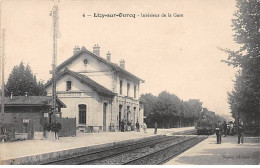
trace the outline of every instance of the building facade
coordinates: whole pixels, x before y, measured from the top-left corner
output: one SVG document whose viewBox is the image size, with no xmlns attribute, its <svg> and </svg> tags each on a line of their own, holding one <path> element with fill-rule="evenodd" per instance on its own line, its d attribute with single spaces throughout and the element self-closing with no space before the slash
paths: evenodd
<svg viewBox="0 0 260 168">
<path fill-rule="evenodd" d="M 52 97 L 48 96 L 13 96 L 9 97 L 5 97 L 4 102 L 5 110 L 3 124 L 8 124 L 10 125 L 9 129 L 13 128 L 16 134 L 17 133 L 27 133 L 28 135 L 28 139 L 42 139 L 44 136 L 44 128 L 46 124 L 50 122 L 49 112 L 51 107 L 52 107 Z M 57 99 L 56 102 L 59 112 L 62 108 L 66 108 L 66 106 L 60 99 Z M 1 103 L 0 106 L 2 105 Z"/>
<path fill-rule="evenodd" d="M 125 120 L 128 125 L 134 125 L 138 121 L 142 126 L 143 122 L 143 106 L 140 106 L 139 98 L 140 84 L 145 81 L 125 70 L 125 60 L 120 60 L 120 66 L 111 62 L 111 55 L 108 51 L 106 60 L 100 56 L 100 47 L 96 44 L 93 48 L 93 52 L 88 51 L 85 47 L 80 48 L 75 46 L 74 51 L 74 55 L 65 61 L 57 67 L 57 82 L 56 84 L 57 96 L 66 104 L 67 108 L 62 110 L 62 117 L 68 117 L 72 118 L 76 117 L 77 127 L 82 130 L 88 131 L 96 130 L 109 131 L 118 130 L 120 121 Z M 51 80 L 44 85 L 49 96 L 52 94 L 52 81 Z"/>
</svg>

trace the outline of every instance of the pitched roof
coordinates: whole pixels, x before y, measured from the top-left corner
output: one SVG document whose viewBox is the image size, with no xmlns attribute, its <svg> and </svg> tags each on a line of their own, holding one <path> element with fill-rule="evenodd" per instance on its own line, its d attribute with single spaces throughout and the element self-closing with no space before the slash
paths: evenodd
<svg viewBox="0 0 260 168">
<path fill-rule="evenodd" d="M 98 60 L 102 62 L 116 70 L 116 71 L 121 72 L 134 78 L 138 80 L 139 81 L 145 82 L 144 81 L 144 80 L 136 76 L 122 68 L 116 64 L 108 61 L 105 59 L 101 57 L 96 55 L 88 50 L 83 46 L 81 50 L 73 55 L 73 56 L 69 58 L 58 66 L 57 67 L 57 71 L 65 66 L 71 62 L 83 53 L 86 53 L 92 56 Z"/>
<path fill-rule="evenodd" d="M 50 96 L 17 96 L 13 96 L 12 98 L 10 97 L 5 97 L 4 102 L 5 106 L 45 106 L 43 105 L 51 106 L 52 104 L 52 97 Z M 66 105 L 58 98 L 57 97 L 57 101 L 61 108 L 66 108 Z"/>
<path fill-rule="evenodd" d="M 84 75 L 71 71 L 66 68 L 65 70 L 57 75 L 57 79 L 58 79 L 65 74 L 69 74 L 79 80 L 85 84 L 89 86 L 96 91 L 100 93 L 108 94 L 109 95 L 116 95 L 116 93 L 114 93 L 108 89 L 97 83 L 91 79 Z M 45 85 L 45 87 L 46 87 L 51 84 L 52 84 L 52 80 L 48 81 Z"/>
</svg>

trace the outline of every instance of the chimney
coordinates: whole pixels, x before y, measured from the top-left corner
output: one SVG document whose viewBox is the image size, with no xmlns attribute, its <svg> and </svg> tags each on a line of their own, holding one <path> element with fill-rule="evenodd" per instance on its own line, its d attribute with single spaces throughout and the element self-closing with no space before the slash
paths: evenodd
<svg viewBox="0 0 260 168">
<path fill-rule="evenodd" d="M 120 67 L 124 69 L 125 69 L 125 62 L 122 58 L 120 61 Z"/>
<path fill-rule="evenodd" d="M 107 55 L 107 61 L 109 61 L 110 63 L 111 59 L 111 54 L 108 50 Z"/>
<path fill-rule="evenodd" d="M 73 50 L 73 55 L 74 55 L 78 52 L 80 51 L 80 47 L 79 46 L 75 46 Z"/>
<path fill-rule="evenodd" d="M 100 46 L 99 48 L 98 44 L 95 44 L 93 48 L 93 53 L 98 56 L 100 56 Z"/>
</svg>

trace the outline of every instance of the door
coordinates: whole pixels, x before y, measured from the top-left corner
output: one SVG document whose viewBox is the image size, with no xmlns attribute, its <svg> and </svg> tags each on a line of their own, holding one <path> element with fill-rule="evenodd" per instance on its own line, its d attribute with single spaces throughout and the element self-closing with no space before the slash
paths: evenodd
<svg viewBox="0 0 260 168">
<path fill-rule="evenodd" d="M 107 111 L 106 113 L 107 109 L 107 103 L 104 103 L 103 106 L 103 131 L 106 131 L 106 115 Z"/>
<path fill-rule="evenodd" d="M 136 121 L 136 107 L 134 107 L 133 118 L 133 122 L 134 126 L 135 124 L 138 120 L 138 118 Z"/>
<path fill-rule="evenodd" d="M 86 105 L 84 104 L 80 104 L 79 106 L 78 104 L 79 112 L 79 116 L 78 123 L 84 125 L 86 125 Z"/>
<path fill-rule="evenodd" d="M 122 121 L 121 115 L 122 113 L 122 105 L 119 105 L 119 122 L 120 124 Z M 121 131 L 121 125 L 119 124 L 119 128 Z"/>
<path fill-rule="evenodd" d="M 123 106 L 121 105 L 119 105 L 119 110 L 118 119 L 120 123 L 122 119 L 122 115 L 121 117 L 122 113 L 122 110 Z"/>
</svg>

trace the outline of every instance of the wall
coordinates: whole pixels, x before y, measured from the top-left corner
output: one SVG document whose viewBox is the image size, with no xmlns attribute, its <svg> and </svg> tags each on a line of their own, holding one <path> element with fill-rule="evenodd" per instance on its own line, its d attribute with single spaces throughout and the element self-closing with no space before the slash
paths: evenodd
<svg viewBox="0 0 260 168">
<path fill-rule="evenodd" d="M 42 132 L 43 130 L 44 121 L 43 118 L 43 112 L 46 111 L 47 111 L 47 109 L 36 107 L 7 107 L 6 105 L 5 110 L 4 118 L 5 116 L 5 121 L 11 123 L 17 123 L 21 124 L 23 123 L 23 119 L 29 119 L 30 124 L 34 125 L 33 126 L 33 130 L 36 132 Z M 24 132 L 26 128 L 24 127 L 25 128 L 20 128 L 19 127 L 20 131 Z"/>
<path fill-rule="evenodd" d="M 91 79 L 105 87 L 110 90 L 113 91 L 113 77 L 114 73 L 113 69 L 102 62 L 94 58 L 88 54 L 86 53 L 82 53 L 80 56 L 73 60 L 70 64 L 66 65 L 67 68 L 72 71 L 77 72 L 78 72 L 87 76 Z M 82 62 L 86 59 L 88 60 L 88 63 L 86 65 Z M 60 70 L 61 73 L 63 71 L 65 67 Z M 90 73 L 86 73 L 87 70 Z"/>
<path fill-rule="evenodd" d="M 128 79 L 125 77 L 121 75 L 118 75 L 117 78 L 117 91 L 118 95 L 125 96 L 127 96 L 127 86 L 128 82 L 130 84 L 130 88 L 128 97 L 134 98 L 135 100 L 138 100 L 139 98 L 139 83 L 135 81 Z M 122 94 L 120 94 L 120 80 L 122 80 Z M 136 98 L 135 99 L 134 97 L 134 86 L 136 86 Z"/>
<path fill-rule="evenodd" d="M 68 74 L 66 74 L 61 77 L 61 78 L 57 80 L 56 84 L 56 88 L 57 92 L 62 91 L 66 91 L 66 81 L 71 81 L 71 91 L 80 91 L 89 92 L 93 92 L 93 89 L 87 86 L 86 85 L 75 78 Z M 49 95 L 51 94 L 52 90 L 52 85 L 50 85 L 45 89 Z"/>
</svg>

